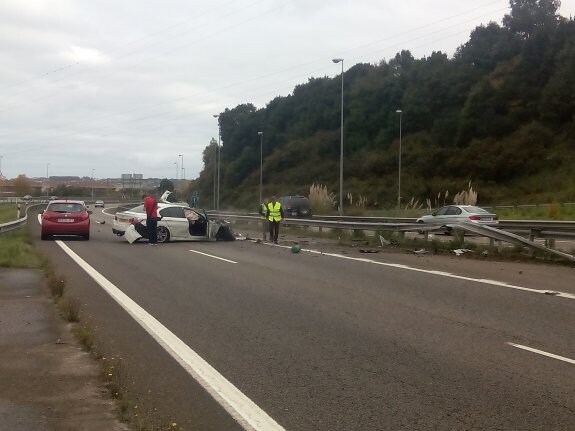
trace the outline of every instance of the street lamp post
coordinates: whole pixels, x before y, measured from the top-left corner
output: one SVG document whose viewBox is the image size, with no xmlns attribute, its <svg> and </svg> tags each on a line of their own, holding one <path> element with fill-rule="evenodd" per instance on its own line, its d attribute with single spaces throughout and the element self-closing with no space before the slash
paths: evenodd
<svg viewBox="0 0 575 431">
<path fill-rule="evenodd" d="M 49 188 L 49 169 L 50 163 L 47 163 L 46 168 L 46 178 L 47 182 L 46 191 L 46 196 L 48 196 Z"/>
<path fill-rule="evenodd" d="M 185 180 L 185 176 L 184 159 L 184 155 L 182 154 L 178 155 L 181 157 L 181 164 L 182 176 L 182 180 Z"/>
<path fill-rule="evenodd" d="M 91 196 L 92 202 L 94 199 L 94 173 L 95 169 L 93 167 L 92 171 L 91 182 Z"/>
<path fill-rule="evenodd" d="M 259 204 L 261 205 L 262 201 L 262 197 L 263 177 L 263 133 L 262 131 L 258 131 L 258 135 L 260 136 L 260 174 L 259 195 Z"/>
<path fill-rule="evenodd" d="M 210 145 L 214 146 L 214 171 L 213 192 L 213 208 L 216 209 L 216 196 L 217 194 L 216 185 L 217 177 L 216 179 L 217 173 L 217 146 L 218 142 L 213 137 L 210 142 Z"/>
<path fill-rule="evenodd" d="M 399 109 L 395 112 L 399 114 L 399 145 L 398 168 L 398 209 L 402 208 L 401 207 L 401 169 L 402 147 L 402 110 Z"/>
<path fill-rule="evenodd" d="M 343 160 L 344 138 L 344 92 L 344 58 L 334 58 L 332 61 L 337 64 L 337 63 L 341 63 L 341 112 L 340 135 L 340 167 L 339 190 L 339 215 L 342 216 L 343 214 Z"/>
<path fill-rule="evenodd" d="M 218 119 L 218 135 L 217 158 L 217 178 L 216 209 L 219 210 L 220 194 L 220 166 L 221 156 L 220 152 L 221 140 L 221 127 L 219 121 L 219 114 L 214 114 L 213 117 L 217 119 Z"/>
<path fill-rule="evenodd" d="M 178 172 L 178 164 L 177 162 L 173 162 L 173 163 L 175 166 L 175 179 L 177 182 Z"/>
<path fill-rule="evenodd" d="M 3 179 L 4 179 L 2 171 L 2 167 L 1 166 L 3 157 L 4 156 L 0 155 L 0 198 L 2 194 L 2 190 L 1 190 Z"/>
</svg>

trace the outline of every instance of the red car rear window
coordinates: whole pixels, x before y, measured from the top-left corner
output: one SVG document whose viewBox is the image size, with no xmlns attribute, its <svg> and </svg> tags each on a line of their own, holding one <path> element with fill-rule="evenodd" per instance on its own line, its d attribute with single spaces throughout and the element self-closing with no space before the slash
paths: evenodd
<svg viewBox="0 0 575 431">
<path fill-rule="evenodd" d="M 65 213 L 78 213 L 83 212 L 86 210 L 84 206 L 80 204 L 76 203 L 54 203 L 48 205 L 46 211 L 52 212 Z"/>
</svg>

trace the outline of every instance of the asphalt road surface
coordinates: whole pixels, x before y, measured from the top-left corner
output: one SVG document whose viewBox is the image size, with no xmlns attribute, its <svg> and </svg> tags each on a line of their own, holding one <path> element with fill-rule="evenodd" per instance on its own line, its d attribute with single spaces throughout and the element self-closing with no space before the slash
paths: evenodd
<svg viewBox="0 0 575 431">
<path fill-rule="evenodd" d="M 205 243 L 170 243 L 151 248 L 144 242 L 131 245 L 111 233 L 111 218 L 96 210 L 92 220 L 106 220 L 106 224 L 92 223 L 91 241 L 37 241 L 83 304 L 82 315 L 95 326 L 105 348 L 121 356 L 130 373 L 134 392 L 145 395 L 147 403 L 186 429 L 219 430 L 326 430 L 330 431 L 371 430 L 574 430 L 575 422 L 575 268 L 480 261 L 457 258 L 386 253 L 367 255 L 320 245 L 322 253 L 303 251 L 296 254 L 286 247 L 242 241 Z M 39 228 L 33 223 L 33 234 L 39 239 Z"/>
</svg>

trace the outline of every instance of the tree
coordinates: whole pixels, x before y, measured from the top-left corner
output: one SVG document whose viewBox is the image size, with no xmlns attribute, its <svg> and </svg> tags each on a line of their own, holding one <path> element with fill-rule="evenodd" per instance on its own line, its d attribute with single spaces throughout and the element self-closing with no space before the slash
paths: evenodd
<svg viewBox="0 0 575 431">
<path fill-rule="evenodd" d="M 519 38 L 507 28 L 502 28 L 497 24 L 492 22 L 485 26 L 480 26 L 475 28 L 472 32 L 468 42 L 458 48 L 454 58 L 471 65 L 475 69 L 482 73 L 488 72 L 494 69 L 498 63 L 508 60 L 519 54 L 521 47 L 521 42 Z"/>
<path fill-rule="evenodd" d="M 557 59 L 557 66 L 553 75 L 544 89 L 542 95 L 542 100 L 539 109 L 543 118 L 554 122 L 560 124 L 572 121 L 575 117 L 575 76 L 572 74 L 575 69 L 575 42 L 570 42 L 559 55 Z"/>
<path fill-rule="evenodd" d="M 555 27 L 559 21 L 559 16 L 557 12 L 561 4 L 561 0 L 510 0 L 510 14 L 504 16 L 502 24 L 512 32 L 517 34 L 524 39 L 529 39 L 539 29 L 548 26 Z"/>
<path fill-rule="evenodd" d="M 21 196 L 23 196 L 31 193 L 32 189 L 32 184 L 30 180 L 26 177 L 26 175 L 21 174 L 15 179 L 14 180 L 13 184 L 16 195 Z"/>
</svg>

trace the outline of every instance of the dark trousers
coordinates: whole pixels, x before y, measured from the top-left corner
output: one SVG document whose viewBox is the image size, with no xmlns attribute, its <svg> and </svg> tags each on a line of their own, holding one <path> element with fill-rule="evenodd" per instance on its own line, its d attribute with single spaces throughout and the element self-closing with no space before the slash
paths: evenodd
<svg viewBox="0 0 575 431">
<path fill-rule="evenodd" d="M 270 241 L 277 242 L 278 238 L 280 221 L 269 221 L 269 227 Z"/>
<path fill-rule="evenodd" d="M 266 219 L 262 219 L 262 238 L 265 242 L 267 233 L 269 231 L 268 222 L 268 220 Z"/>
<path fill-rule="evenodd" d="M 157 243 L 157 219 L 153 218 L 147 218 L 146 221 L 147 230 L 149 243 L 153 244 Z"/>
</svg>

